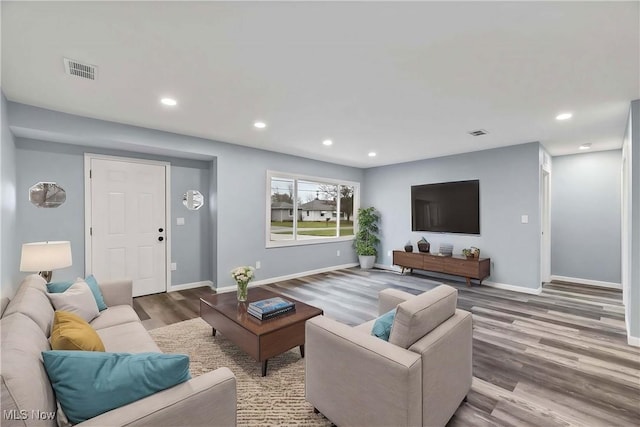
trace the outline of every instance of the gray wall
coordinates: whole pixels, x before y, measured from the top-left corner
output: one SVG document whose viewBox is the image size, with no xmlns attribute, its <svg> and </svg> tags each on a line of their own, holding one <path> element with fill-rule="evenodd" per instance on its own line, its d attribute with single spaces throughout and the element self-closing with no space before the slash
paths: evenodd
<svg viewBox="0 0 640 427">
<path fill-rule="evenodd" d="M 171 245 L 172 249 L 172 261 L 177 264 L 177 269 L 172 272 L 172 285 L 185 284 L 207 280 L 213 280 L 210 261 L 211 257 L 211 242 L 209 206 L 212 200 L 209 194 L 210 175 L 207 162 L 206 169 L 200 169 L 177 166 L 171 166 L 171 215 L 173 220 L 171 225 L 172 235 Z M 198 190 L 205 196 L 205 205 L 196 211 L 189 210 L 182 204 L 182 196 L 188 190 Z M 184 218 L 184 225 L 177 225 L 177 218 Z"/>
<path fill-rule="evenodd" d="M 203 139 L 82 117 L 15 103 L 9 103 L 9 119 L 12 130 L 19 136 L 80 145 L 88 147 L 98 145 L 142 153 L 153 153 L 168 156 L 215 160 L 216 187 L 209 190 L 215 193 L 216 206 L 210 206 L 213 230 L 211 265 L 214 270 L 214 283 L 218 286 L 230 286 L 234 284 L 229 274 L 232 268 L 261 261 L 262 269 L 256 272 L 256 279 L 259 280 L 357 262 L 350 241 L 281 248 L 265 248 L 265 228 L 266 170 L 273 170 L 361 182 L 363 178 L 363 170 L 338 165 Z M 26 231 L 19 227 L 19 233 Z M 342 256 L 336 255 L 338 249 Z"/>
<path fill-rule="evenodd" d="M 536 142 L 503 148 L 482 151 L 369 169 L 365 173 L 366 185 L 363 196 L 363 206 L 375 206 L 381 215 L 382 247 L 377 262 L 389 266 L 393 262 L 387 251 L 402 248 L 407 240 L 411 240 L 415 248 L 417 240 L 424 235 L 435 250 L 444 242 L 453 243 L 455 253 L 460 253 L 463 248 L 473 246 L 481 248 L 481 257 L 490 257 L 492 262 L 490 281 L 532 289 L 540 288 L 540 210 L 539 193 L 540 171 L 540 144 Z M 472 179 L 480 179 L 480 235 L 466 235 L 420 232 L 411 232 L 411 214 L 410 187 L 414 185 Z M 529 223 L 521 224 L 521 215 L 529 215 Z"/>
<path fill-rule="evenodd" d="M 551 179 L 551 270 L 553 275 L 621 284 L 621 150 L 606 151 L 554 157 Z"/>
<path fill-rule="evenodd" d="M 17 162 L 18 214 L 17 227 L 19 239 L 18 246 L 26 242 L 49 240 L 71 240 L 73 266 L 54 272 L 54 278 L 59 280 L 72 279 L 85 274 L 84 239 L 84 152 L 138 158 L 140 154 L 123 151 L 93 148 L 89 150 L 79 146 L 17 138 Z M 171 162 L 172 261 L 178 263 L 178 269 L 172 273 L 171 285 L 213 280 L 208 266 L 210 257 L 210 238 L 207 214 L 203 211 L 190 212 L 182 204 L 182 195 L 187 187 L 201 190 L 206 195 L 209 191 L 209 162 L 194 160 L 168 158 L 155 155 L 144 155 L 148 159 Z M 55 181 L 65 189 L 68 198 L 64 204 L 54 209 L 43 209 L 33 206 L 28 199 L 28 188 L 40 181 Z M 185 218 L 185 226 L 175 226 L 177 216 Z"/>
<path fill-rule="evenodd" d="M 0 153 L 0 200 L 1 204 L 0 217 L 0 296 L 12 298 L 18 286 L 19 254 L 16 250 L 16 170 L 15 162 L 16 152 L 13 136 L 9 130 L 7 118 L 7 100 L 0 90 L 0 122 L 1 130 Z"/>
<path fill-rule="evenodd" d="M 628 313 L 627 323 L 629 327 L 628 333 L 640 344 L 640 100 L 636 100 L 631 103 L 631 129 L 627 131 L 631 133 L 631 217 L 630 266 L 630 283 L 627 315 Z"/>
</svg>

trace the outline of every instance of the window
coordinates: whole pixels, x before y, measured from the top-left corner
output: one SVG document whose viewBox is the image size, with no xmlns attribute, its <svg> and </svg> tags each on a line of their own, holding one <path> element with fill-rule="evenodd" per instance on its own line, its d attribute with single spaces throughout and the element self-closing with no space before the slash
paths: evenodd
<svg viewBox="0 0 640 427">
<path fill-rule="evenodd" d="M 309 177 L 269 171 L 267 175 L 267 219 L 266 246 L 272 247 L 321 243 L 333 240 L 351 240 L 354 235 L 354 210 L 357 210 L 359 203 L 359 183 L 323 178 Z M 285 208 L 289 215 L 283 215 Z"/>
</svg>

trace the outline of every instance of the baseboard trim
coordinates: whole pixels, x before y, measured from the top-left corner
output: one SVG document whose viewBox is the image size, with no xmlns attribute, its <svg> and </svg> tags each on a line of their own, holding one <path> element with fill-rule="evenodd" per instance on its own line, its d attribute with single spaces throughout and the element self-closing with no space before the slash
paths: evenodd
<svg viewBox="0 0 640 427">
<path fill-rule="evenodd" d="M 214 285 L 212 281 L 201 281 L 199 282 L 195 282 L 176 285 L 171 285 L 167 291 L 168 292 L 172 292 L 179 291 L 196 288 L 204 286 L 214 287 L 212 286 Z"/>
<path fill-rule="evenodd" d="M 609 288 L 621 290 L 623 286 L 619 283 L 600 281 L 595 280 L 578 278 L 570 277 L 565 276 L 551 275 L 551 281 L 556 280 L 566 282 L 570 282 L 584 285 L 600 287 L 605 288 Z"/>
<path fill-rule="evenodd" d="M 522 287 L 514 285 L 506 284 L 490 281 L 485 280 L 481 285 L 485 286 L 505 290 L 528 294 L 536 295 L 540 295 L 542 291 L 542 285 L 535 289 Z"/>
<path fill-rule="evenodd" d="M 628 344 L 632 346 L 639 347 L 640 347 L 640 337 L 636 337 L 629 335 L 628 336 Z"/>
<path fill-rule="evenodd" d="M 255 281 L 250 283 L 249 288 L 273 283 L 279 281 L 284 281 L 316 274 L 349 268 L 360 265 L 357 263 L 348 263 L 350 264 L 345 264 L 328 267 L 296 273 L 288 275 L 274 277 Z M 237 286 L 233 285 L 231 286 L 227 286 L 216 288 L 217 293 L 236 291 Z"/>
<path fill-rule="evenodd" d="M 374 268 L 397 272 L 401 272 L 402 270 L 400 267 L 396 266 L 392 266 L 381 264 L 375 263 L 374 266 Z"/>
</svg>

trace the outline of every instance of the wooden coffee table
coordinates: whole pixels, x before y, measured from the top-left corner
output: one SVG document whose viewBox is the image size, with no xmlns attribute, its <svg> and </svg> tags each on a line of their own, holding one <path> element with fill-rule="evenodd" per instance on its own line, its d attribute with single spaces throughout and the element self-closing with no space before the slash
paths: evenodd
<svg viewBox="0 0 640 427">
<path fill-rule="evenodd" d="M 250 288 L 246 303 L 238 303 L 236 292 L 229 292 L 200 298 L 200 316 L 213 328 L 212 333 L 213 337 L 219 331 L 262 365 L 262 376 L 266 376 L 268 359 L 285 352 L 297 346 L 300 347 L 301 356 L 304 357 L 305 332 L 305 323 L 308 319 L 323 314 L 322 310 L 293 299 L 261 288 Z M 294 313 L 289 313 L 269 320 L 261 321 L 247 313 L 247 303 L 278 296 L 295 303 L 296 309 Z"/>
</svg>

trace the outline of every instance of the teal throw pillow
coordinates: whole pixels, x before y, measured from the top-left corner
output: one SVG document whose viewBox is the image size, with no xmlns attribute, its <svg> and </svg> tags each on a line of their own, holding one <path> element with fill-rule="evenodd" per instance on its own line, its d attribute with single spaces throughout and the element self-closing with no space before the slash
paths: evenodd
<svg viewBox="0 0 640 427">
<path fill-rule="evenodd" d="M 84 279 L 91 291 L 96 301 L 99 311 L 104 311 L 107 307 L 97 281 L 93 275 L 90 275 Z M 47 291 L 50 293 L 63 293 L 75 282 L 71 281 L 66 281 L 64 282 L 55 282 L 47 283 Z"/>
<path fill-rule="evenodd" d="M 46 351 L 42 353 L 46 370 L 57 398 L 65 414 L 71 423 L 76 424 L 155 393 L 174 386 L 190 379 L 189 368 L 189 359 L 188 355 L 155 353 L 139 353 L 135 354 L 74 351 Z"/>
<path fill-rule="evenodd" d="M 390 334 L 396 312 L 396 308 L 390 311 L 377 318 L 373 326 L 371 334 L 385 341 L 389 341 Z"/>
</svg>

